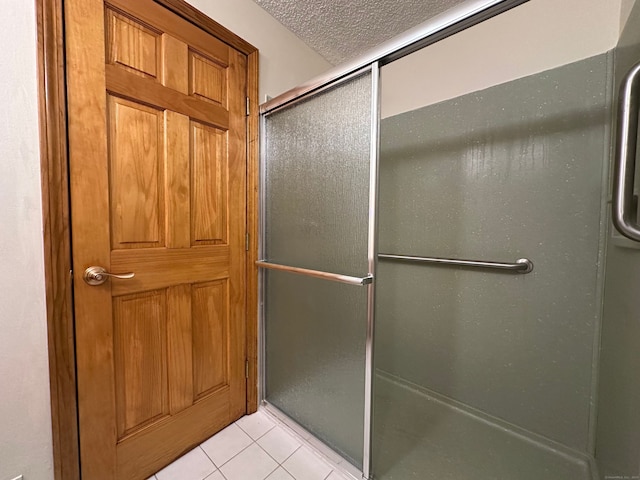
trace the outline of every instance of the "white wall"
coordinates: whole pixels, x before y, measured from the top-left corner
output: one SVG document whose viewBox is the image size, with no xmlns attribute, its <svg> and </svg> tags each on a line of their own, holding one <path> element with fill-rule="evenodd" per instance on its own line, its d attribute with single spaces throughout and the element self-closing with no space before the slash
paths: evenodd
<svg viewBox="0 0 640 480">
<path fill-rule="evenodd" d="M 188 0 L 193 6 L 255 46 L 260 50 L 260 102 L 264 103 L 266 95 L 274 97 L 332 68 L 331 64 L 310 48 L 264 10 L 251 0 Z"/>
<path fill-rule="evenodd" d="M 628 19 L 636 0 L 621 0 L 620 23 L 620 31 L 622 31 Z"/>
<path fill-rule="evenodd" d="M 629 4 L 632 0 L 532 0 L 492 19 L 451 37 L 384 67 L 382 71 L 382 116 L 387 117 L 556 67 L 608 51 L 616 45 L 620 31 L 621 1 Z"/>
<path fill-rule="evenodd" d="M 5 45 L 0 51 L 0 207 L 0 367 L 0 480 L 11 479 L 23 473 L 25 480 L 47 480 L 53 478 L 47 343 L 43 258 L 39 144 L 37 110 L 36 37 L 35 1 L 3 0 L 3 14 L 0 18 L 0 44 Z"/>
</svg>

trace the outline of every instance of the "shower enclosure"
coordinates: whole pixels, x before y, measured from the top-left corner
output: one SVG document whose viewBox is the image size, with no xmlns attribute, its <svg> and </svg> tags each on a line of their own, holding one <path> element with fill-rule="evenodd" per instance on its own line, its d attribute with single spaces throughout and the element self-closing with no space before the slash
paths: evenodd
<svg viewBox="0 0 640 480">
<path fill-rule="evenodd" d="M 637 198 L 640 176 L 634 167 L 640 81 L 629 81 L 626 108 L 614 106 L 626 74 L 640 58 L 640 3 L 634 7 L 616 49 L 584 59 L 552 64 L 527 59 L 519 62 L 482 46 L 496 39 L 527 1 L 470 1 L 320 79 L 283 94 L 262 106 L 262 224 L 261 271 L 262 365 L 261 394 L 264 408 L 288 422 L 293 422 L 336 451 L 365 477 L 388 480 L 422 479 L 587 480 L 640 477 L 640 352 L 635 346 L 640 335 L 640 242 L 632 239 L 640 219 Z M 623 235 L 611 226 L 611 195 L 614 206 Z"/>
</svg>

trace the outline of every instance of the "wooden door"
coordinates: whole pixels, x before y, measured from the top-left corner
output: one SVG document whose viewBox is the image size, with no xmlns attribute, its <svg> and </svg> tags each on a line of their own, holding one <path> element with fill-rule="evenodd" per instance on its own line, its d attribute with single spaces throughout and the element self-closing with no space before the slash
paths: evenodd
<svg viewBox="0 0 640 480">
<path fill-rule="evenodd" d="M 244 414 L 246 402 L 245 357 L 246 107 L 246 56 L 150 0 L 69 0 L 65 2 L 71 198 L 81 464 L 83 479 L 135 479 L 148 477 L 186 451 Z M 132 279 L 111 278 L 101 285 L 89 286 L 83 279 L 84 270 L 97 265 L 113 273 L 135 273 Z"/>
</svg>

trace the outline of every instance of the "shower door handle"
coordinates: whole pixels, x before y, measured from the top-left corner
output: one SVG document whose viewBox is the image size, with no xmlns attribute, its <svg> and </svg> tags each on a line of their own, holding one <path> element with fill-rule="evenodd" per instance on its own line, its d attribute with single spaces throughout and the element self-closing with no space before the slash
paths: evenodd
<svg viewBox="0 0 640 480">
<path fill-rule="evenodd" d="M 314 270 L 277 264 L 261 260 L 256 262 L 256 264 L 259 268 L 276 270 L 323 279 L 346 284 L 359 286 L 371 284 L 373 281 L 373 276 L 370 274 L 364 277 L 357 277 Z"/>
<path fill-rule="evenodd" d="M 532 261 L 526 258 L 522 258 L 517 260 L 513 263 L 487 261 L 460 259 L 456 259 L 437 257 L 427 257 L 389 254 L 379 253 L 378 258 L 383 259 L 414 263 L 419 263 L 448 265 L 488 269 L 494 269 L 512 271 L 517 273 L 526 274 L 533 271 L 534 266 Z"/>
<path fill-rule="evenodd" d="M 638 104 L 638 91 L 640 84 L 640 63 L 637 63 L 626 75 L 621 86 L 619 96 L 616 151 L 615 152 L 615 165 L 613 191 L 612 217 L 615 228 L 624 236 L 636 241 L 640 241 L 640 227 L 638 223 L 638 206 L 634 198 L 634 186 L 637 143 L 639 109 Z M 636 220 L 632 218 L 634 210 L 636 214 Z"/>
</svg>

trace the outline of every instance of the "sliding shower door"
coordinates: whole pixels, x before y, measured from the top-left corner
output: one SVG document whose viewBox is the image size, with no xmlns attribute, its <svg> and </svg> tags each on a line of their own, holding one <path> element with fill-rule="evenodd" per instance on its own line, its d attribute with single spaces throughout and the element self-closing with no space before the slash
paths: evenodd
<svg viewBox="0 0 640 480">
<path fill-rule="evenodd" d="M 377 267 L 373 473 L 378 480 L 586 480 L 592 478 L 598 340 L 601 309 L 605 197 L 609 149 L 611 53 L 604 53 L 569 64 L 558 59 L 559 42 L 531 35 L 527 15 L 517 13 L 524 5 L 381 68 L 382 117 L 380 134 L 379 263 Z M 539 4 L 526 4 L 534 18 Z"/>
<path fill-rule="evenodd" d="M 365 364 L 368 321 L 368 300 L 372 281 L 370 263 L 370 195 L 372 121 L 377 120 L 371 68 L 339 83 L 264 116 L 263 209 L 263 261 L 259 263 L 263 270 L 264 372 L 264 398 L 267 405 L 275 407 L 347 458 L 360 469 L 363 465 L 365 406 Z"/>
</svg>

